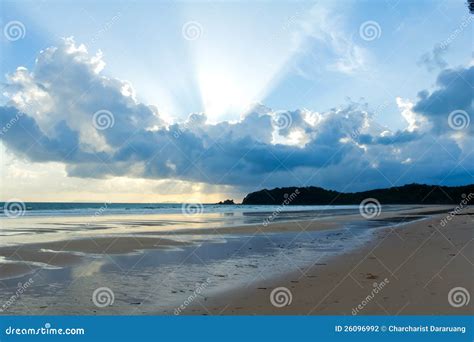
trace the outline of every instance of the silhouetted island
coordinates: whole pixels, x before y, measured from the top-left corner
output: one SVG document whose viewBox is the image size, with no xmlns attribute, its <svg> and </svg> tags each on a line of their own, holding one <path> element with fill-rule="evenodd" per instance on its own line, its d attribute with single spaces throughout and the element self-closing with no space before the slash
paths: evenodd
<svg viewBox="0 0 474 342">
<path fill-rule="evenodd" d="M 219 205 L 233 205 L 235 204 L 233 200 L 231 199 L 226 199 L 226 200 L 218 202 L 218 203 L 215 204 Z"/>
<path fill-rule="evenodd" d="M 351 193 L 344 193 L 332 190 L 328 190 L 318 187 L 294 187 L 276 188 L 271 190 L 265 189 L 248 194 L 243 200 L 242 204 L 253 205 L 259 204 L 278 205 L 284 204 L 289 205 L 341 205 L 358 204 L 365 199 L 369 198 L 373 198 L 377 200 L 382 204 L 458 204 L 465 199 L 471 200 L 474 196 L 474 184 L 453 187 L 432 185 L 416 184 L 409 184 L 409 185 Z"/>
</svg>

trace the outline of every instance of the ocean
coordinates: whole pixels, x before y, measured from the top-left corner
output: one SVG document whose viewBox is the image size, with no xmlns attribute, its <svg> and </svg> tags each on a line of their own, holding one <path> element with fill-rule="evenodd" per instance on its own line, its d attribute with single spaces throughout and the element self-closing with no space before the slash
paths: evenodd
<svg viewBox="0 0 474 342">
<path fill-rule="evenodd" d="M 255 205 L 225 205 L 186 203 L 92 203 L 2 202 L 0 206 L 0 245 L 16 245 L 109 235 L 123 235 L 134 234 L 138 232 L 157 233 L 182 229 L 228 227 L 242 226 L 254 224 L 265 226 L 277 222 L 303 220 L 315 220 L 330 216 L 346 215 L 358 213 L 358 206 L 289 206 Z"/>
<path fill-rule="evenodd" d="M 211 204 L 189 203 L 93 203 L 71 202 L 10 202 L 0 202 L 0 217 L 8 216 L 8 210 L 18 210 L 22 213 L 16 217 L 23 216 L 88 216 L 97 214 L 104 215 L 154 214 L 178 214 L 182 213 L 191 215 L 196 214 L 231 213 L 255 213 L 262 212 L 271 213 L 275 211 L 296 212 L 316 211 L 322 213 L 326 211 L 333 213 L 336 209 L 337 213 L 348 211 L 355 213 L 358 209 L 357 205 L 338 206 L 324 205 L 303 206 L 299 205 L 278 206 L 276 205 L 225 205 Z"/>
</svg>

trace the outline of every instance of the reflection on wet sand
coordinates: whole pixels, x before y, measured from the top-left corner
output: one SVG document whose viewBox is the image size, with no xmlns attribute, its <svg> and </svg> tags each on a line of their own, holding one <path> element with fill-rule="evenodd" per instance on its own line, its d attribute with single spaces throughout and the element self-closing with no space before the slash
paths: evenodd
<svg viewBox="0 0 474 342">
<path fill-rule="evenodd" d="M 216 293 L 239 287 L 245 287 L 262 277 L 276 276 L 308 266 L 354 249 L 370 240 L 373 229 L 425 218 L 411 208 L 406 208 L 388 211 L 375 220 L 364 220 L 358 215 L 347 213 L 331 216 L 324 215 L 313 221 L 296 220 L 298 214 L 290 213 L 294 220 L 273 223 L 267 227 L 260 225 L 223 226 L 211 228 L 208 222 L 222 222 L 222 217 L 208 217 L 186 221 L 194 224 L 184 224 L 176 218 L 171 225 L 163 225 L 163 215 L 155 226 L 151 217 L 141 218 L 108 217 L 99 219 L 93 226 L 107 226 L 98 235 L 96 230 L 85 233 L 74 230 L 75 223 L 69 222 L 65 225 L 58 225 L 56 220 L 41 218 L 41 224 L 57 225 L 59 230 L 53 233 L 36 234 L 45 236 L 56 234 L 54 241 L 17 244 L 0 247 L 0 272 L 3 286 L 12 290 L 23 277 L 33 277 L 35 284 L 22 297 L 32 314 L 125 314 L 170 313 L 195 287 L 197 283 L 210 280 L 202 296 L 209 292 Z M 91 293 L 100 286 L 111 288 L 115 294 L 115 305 L 99 310 L 91 302 Z M 9 308 L 9 313 L 22 313 L 22 307 L 16 306 Z M 261 221 L 264 214 L 259 216 L 252 213 L 252 222 Z M 68 239 L 60 239 L 61 234 L 67 235 Z"/>
</svg>

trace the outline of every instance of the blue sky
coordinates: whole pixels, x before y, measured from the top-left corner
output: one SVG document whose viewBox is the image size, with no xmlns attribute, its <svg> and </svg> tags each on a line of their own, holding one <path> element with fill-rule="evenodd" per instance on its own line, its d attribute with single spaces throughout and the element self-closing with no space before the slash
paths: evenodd
<svg viewBox="0 0 474 342">
<path fill-rule="evenodd" d="M 59 197 L 41 192 L 48 199 L 82 200 L 92 196 L 102 199 L 110 194 L 110 182 L 123 185 L 128 194 L 120 193 L 124 200 L 135 200 L 142 189 L 159 189 L 149 195 L 150 200 L 178 200 L 189 197 L 211 201 L 226 195 L 239 197 L 247 191 L 263 186 L 296 185 L 319 185 L 346 191 L 393 185 L 411 181 L 450 184 L 472 183 L 473 157 L 467 146 L 472 139 L 472 125 L 462 130 L 445 130 L 434 107 L 443 108 L 444 124 L 453 110 L 461 110 L 472 117 L 472 100 L 444 105 L 428 97 L 437 91 L 449 93 L 458 80 L 460 89 L 472 89 L 471 21 L 464 1 L 386 1 L 226 2 L 76 1 L 2 1 L 1 25 L 4 31 L 1 37 L 3 92 L 0 102 L 4 108 L 4 120 L 12 119 L 17 111 L 27 113 L 16 127 L 37 126 L 40 142 L 48 138 L 50 154 L 43 153 L 40 145 L 33 156 L 30 142 L 3 135 L 4 177 L 22 177 L 21 187 L 6 189 L 2 197 L 20 196 L 30 198 L 35 188 L 31 180 L 54 174 L 65 182 L 61 187 L 51 185 Z M 91 115 L 103 108 L 114 115 L 114 128 L 92 132 L 78 121 L 86 111 Z M 442 145 L 451 160 L 434 171 L 429 161 L 433 141 Z M 165 137 L 174 127 L 183 134 L 174 150 L 165 148 Z M 5 32 L 10 22 L 20 22 L 24 37 L 12 40 Z M 55 150 L 55 142 L 62 146 L 79 147 L 81 154 L 73 157 Z M 351 182 L 344 181 L 344 170 L 352 163 L 361 176 Z M 206 118 L 202 127 L 189 119 L 191 112 Z M 95 95 L 88 94 L 86 84 L 102 83 Z M 290 127 L 274 125 L 282 115 L 291 120 Z M 350 147 L 340 130 L 347 125 L 352 128 L 346 133 L 353 141 Z M 451 71 L 454 76 L 447 84 L 441 79 Z M 132 153 L 118 143 L 128 140 Z M 163 163 L 152 164 L 156 153 Z M 55 86 L 58 77 L 70 77 Z M 427 91 L 425 102 L 417 95 Z M 101 165 L 92 162 L 90 158 L 100 158 Z M 137 193 L 129 193 L 129 187 L 137 187 Z M 131 137 L 127 129 L 140 133 Z M 391 144 L 381 143 L 389 135 Z M 85 189 L 78 198 L 76 189 Z"/>
</svg>

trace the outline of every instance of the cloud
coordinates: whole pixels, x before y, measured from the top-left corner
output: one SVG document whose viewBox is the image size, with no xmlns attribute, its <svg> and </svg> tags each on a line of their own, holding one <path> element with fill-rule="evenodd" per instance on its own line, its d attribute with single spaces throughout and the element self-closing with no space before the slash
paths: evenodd
<svg viewBox="0 0 474 342">
<path fill-rule="evenodd" d="M 422 55 L 417 63 L 421 66 L 425 66 L 428 71 L 432 71 L 446 68 L 449 64 L 445 61 L 444 56 L 447 51 L 447 47 L 442 46 L 438 45 L 433 48 L 433 50 Z"/>
<path fill-rule="evenodd" d="M 474 113 L 473 97 L 474 77 L 474 66 L 470 66 L 443 70 L 439 75 L 436 82 L 437 88 L 431 92 L 427 90 L 420 91 L 418 95 L 418 102 L 414 105 L 413 110 L 422 115 L 434 126 L 433 128 L 438 134 L 453 131 L 449 124 L 448 115 L 455 111 L 462 111 L 466 113 L 470 119 L 474 119 L 473 113 Z M 474 133 L 474 125 L 470 124 L 464 131 L 471 135 Z"/>
<path fill-rule="evenodd" d="M 300 23 L 299 32 L 295 35 L 298 39 L 300 47 L 299 55 L 292 67 L 296 73 L 302 77 L 309 79 L 317 79 L 323 69 L 349 75 L 365 70 L 372 60 L 371 56 L 368 50 L 356 42 L 353 33 L 342 24 L 345 20 L 348 14 L 335 7 L 329 3 L 324 3 L 324 6 L 317 4 L 313 6 L 304 19 Z"/>
<path fill-rule="evenodd" d="M 369 111 L 366 104 L 351 102 L 322 113 L 305 109 L 287 110 L 274 110 L 258 103 L 236 122 L 208 123 L 206 113 L 193 113 L 183 122 L 166 122 L 155 107 L 138 102 L 130 83 L 103 75 L 104 62 L 101 54 L 90 56 L 86 49 L 70 38 L 65 40 L 59 46 L 46 49 L 40 53 L 32 71 L 20 67 L 9 76 L 5 94 L 10 101 L 0 108 L 1 139 L 4 145 L 18 156 L 32 162 L 56 162 L 63 163 L 69 176 L 83 178 L 104 178 L 120 176 L 160 180 L 180 180 L 211 184 L 225 184 L 253 189 L 253 187 L 314 184 L 339 189 L 348 188 L 354 190 L 409 181 L 448 182 L 455 177 L 456 182 L 469 181 L 468 174 L 474 169 L 468 146 L 451 137 L 442 122 L 453 108 L 468 110 L 472 113 L 472 100 L 465 98 L 469 93 L 464 78 L 472 81 L 472 68 L 442 71 L 437 82 L 439 88 L 431 93 L 424 90 L 415 106 L 403 101 L 398 101 L 408 125 L 404 130 L 392 131 L 375 123 L 374 114 Z M 97 119 L 97 112 L 109 115 L 106 126 L 101 126 Z M 433 147 L 434 136 L 443 149 Z"/>
</svg>

